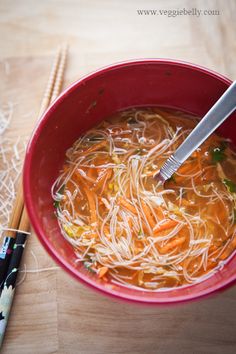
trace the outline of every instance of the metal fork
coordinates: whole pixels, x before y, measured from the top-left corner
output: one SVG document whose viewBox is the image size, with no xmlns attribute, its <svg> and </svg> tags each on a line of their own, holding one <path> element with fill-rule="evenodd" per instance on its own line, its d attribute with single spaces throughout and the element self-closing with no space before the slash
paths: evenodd
<svg viewBox="0 0 236 354">
<path fill-rule="evenodd" d="M 201 120 L 198 124 L 188 136 L 185 140 L 178 148 L 166 161 L 160 170 L 155 176 L 156 180 L 161 180 L 163 183 L 172 176 L 191 154 L 213 133 L 236 109 L 236 81 L 234 81 L 219 99 Z"/>
</svg>

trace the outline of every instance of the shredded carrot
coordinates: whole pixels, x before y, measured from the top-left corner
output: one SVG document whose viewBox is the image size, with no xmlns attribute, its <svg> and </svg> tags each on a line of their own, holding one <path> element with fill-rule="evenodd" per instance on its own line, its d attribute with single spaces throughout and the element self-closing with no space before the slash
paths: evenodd
<svg viewBox="0 0 236 354">
<path fill-rule="evenodd" d="M 87 176 L 93 179 L 95 178 L 96 180 L 96 176 L 95 172 L 96 172 L 94 168 L 89 168 L 87 174 Z"/>
<path fill-rule="evenodd" d="M 134 206 L 132 205 L 123 198 L 121 196 L 118 200 L 118 203 L 122 206 L 127 209 L 134 214 L 137 214 L 137 212 Z"/>
<path fill-rule="evenodd" d="M 155 207 L 155 211 L 157 216 L 159 220 L 163 220 L 165 217 L 164 213 L 161 207 Z"/>
<path fill-rule="evenodd" d="M 229 244 L 222 254 L 221 254 L 219 258 L 222 260 L 226 259 L 235 249 L 236 247 L 236 236 L 234 236 L 234 237 Z"/>
<path fill-rule="evenodd" d="M 112 174 L 112 169 L 106 169 L 102 171 L 101 171 L 98 176 L 95 183 L 94 188 L 96 190 L 101 187 L 104 182 L 111 178 Z"/>
<path fill-rule="evenodd" d="M 65 231 L 80 260 L 85 260 L 85 266 L 94 271 L 102 283 L 113 281 L 130 287 L 137 286 L 148 289 L 173 288 L 196 281 L 218 265 L 220 261 L 228 258 L 236 249 L 236 225 L 233 221 L 236 217 L 235 205 L 233 198 L 236 180 L 232 170 L 236 160 L 233 151 L 226 147 L 224 140 L 213 135 L 194 153 L 167 183 L 166 188 L 155 183 L 152 176 L 160 169 L 169 154 L 179 146 L 197 122 L 197 119 L 187 119 L 182 113 L 150 108 L 151 109 L 132 109 L 113 117 L 111 121 L 105 121 L 91 132 L 95 139 L 87 139 L 90 134 L 79 138 L 66 155 L 66 161 L 61 174 L 52 189 L 58 219 L 64 235 Z M 214 162 L 212 151 L 219 149 L 219 155 Z M 65 189 L 58 193 L 57 188 L 62 182 Z M 221 150 L 226 154 L 221 160 Z M 232 184 L 224 186 L 227 180 Z M 205 254 L 206 244 L 209 250 Z"/>
<path fill-rule="evenodd" d="M 197 156 L 198 167 L 199 171 L 202 171 L 201 156 L 198 150 L 197 152 L 196 150 Z M 202 174 L 200 176 L 202 181 Z"/>
<path fill-rule="evenodd" d="M 183 206 L 189 206 L 190 204 L 190 203 L 187 199 L 183 198 L 182 197 L 181 204 Z"/>
<path fill-rule="evenodd" d="M 170 219 L 168 220 L 167 220 L 157 225 L 154 229 L 154 235 L 159 233 L 161 231 L 167 230 L 176 226 L 178 223 L 177 221 Z"/>
<path fill-rule="evenodd" d="M 215 246 L 214 244 L 210 246 L 209 249 L 209 253 L 214 252 L 216 250 L 217 250 L 216 244 Z"/>
<path fill-rule="evenodd" d="M 209 168 L 203 175 L 203 179 L 206 183 L 206 181 L 211 181 L 216 178 L 216 174 L 214 169 L 215 166 L 212 166 L 213 168 Z"/>
<path fill-rule="evenodd" d="M 143 200 L 141 202 L 142 207 L 148 222 L 151 228 L 155 228 L 154 227 L 156 224 L 154 217 L 153 217 L 151 212 L 149 208 Z"/>
<path fill-rule="evenodd" d="M 207 270 L 210 270 L 216 267 L 217 262 L 216 261 L 208 260 L 207 265 Z M 202 275 L 205 273 L 203 268 L 202 273 Z"/>
<path fill-rule="evenodd" d="M 129 217 L 128 220 L 128 224 L 130 228 L 131 230 L 133 226 L 133 222 L 131 217 Z"/>
<path fill-rule="evenodd" d="M 133 279 L 138 275 L 139 271 L 139 270 L 135 271 L 134 271 L 132 275 L 132 279 Z"/>
<path fill-rule="evenodd" d="M 186 240 L 187 239 L 183 236 L 181 237 L 180 237 L 168 242 L 165 246 L 159 248 L 159 251 L 162 253 L 166 253 L 172 249 L 183 244 Z"/>
<path fill-rule="evenodd" d="M 102 266 L 104 267 L 99 268 L 98 273 L 98 277 L 100 278 L 104 277 L 104 276 L 108 271 L 108 267 Z"/>
<path fill-rule="evenodd" d="M 96 211 L 95 200 L 95 196 L 93 192 L 85 186 L 84 187 L 84 191 L 87 197 L 89 205 L 91 218 L 91 223 L 93 223 L 97 221 Z"/>
<path fill-rule="evenodd" d="M 91 186 L 91 182 L 92 184 L 95 183 L 95 179 L 89 176 L 88 177 L 92 180 L 90 181 L 86 179 L 77 171 L 76 172 L 75 170 L 74 175 L 76 178 L 78 180 L 82 183 L 84 184 L 85 183 L 87 184 L 88 182 Z M 85 170 L 84 172 L 86 173 Z"/>
<path fill-rule="evenodd" d="M 198 167 L 195 163 L 196 162 L 187 162 L 179 168 L 179 173 L 182 174 L 190 174 L 194 171 L 192 170 L 195 170 L 197 166 Z M 177 176 L 180 177 L 182 176 Z"/>
</svg>

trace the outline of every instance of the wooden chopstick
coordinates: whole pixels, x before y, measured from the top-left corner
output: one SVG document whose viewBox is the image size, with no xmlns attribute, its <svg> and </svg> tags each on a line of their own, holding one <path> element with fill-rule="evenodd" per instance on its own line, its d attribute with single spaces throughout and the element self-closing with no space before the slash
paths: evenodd
<svg viewBox="0 0 236 354">
<path fill-rule="evenodd" d="M 42 100 L 39 112 L 39 119 L 49 105 L 51 101 L 52 93 L 54 89 L 56 78 L 57 80 L 57 73 L 59 74 L 58 70 L 60 62 L 62 49 L 60 47 L 57 51 L 52 67 L 49 77 L 45 92 Z M 10 230 L 13 229 L 17 229 L 18 227 L 24 204 L 23 197 L 23 192 L 22 179 L 20 176 L 19 184 L 16 197 L 13 206 L 12 212 L 8 226 L 9 230 L 9 232 L 7 232 L 10 237 L 15 237 L 15 232 Z M 63 72 L 64 71 L 60 72 L 60 77 L 64 76 L 63 75 Z"/>
<path fill-rule="evenodd" d="M 6 273 L 4 274 L 5 278 L 0 282 L 1 288 L 1 296 L 4 291 L 8 293 L 7 306 L 5 298 L 5 309 L 4 313 L 0 313 L 0 348 L 1 348 L 4 336 L 13 299 L 17 275 L 25 245 L 26 238 L 30 227 L 30 224 L 24 203 L 23 197 L 22 178 L 20 179 L 17 195 L 13 207 L 13 209 L 9 224 L 9 229 L 14 229 L 17 231 L 13 231 L 4 238 L 6 240 L 2 248 L 4 251 L 6 256 L 4 260 L 4 266 L 8 265 Z M 59 49 L 56 55 L 48 81 L 48 83 L 42 101 L 39 113 L 39 118 L 56 97 L 59 93 L 61 88 L 64 74 L 67 54 L 67 47 L 63 47 L 62 49 Z M 0 301 L 1 304 L 2 295 Z"/>
<path fill-rule="evenodd" d="M 24 205 L 23 194 L 22 178 L 20 175 L 19 182 L 16 197 L 13 206 L 7 230 L 4 232 L 4 236 L 2 242 L 0 252 L 0 289 L 4 281 L 9 264 L 12 252 L 13 252 L 14 240 L 16 236 L 16 232 L 15 230 L 19 229 L 20 220 L 23 210 Z M 60 65 L 61 59 L 62 50 L 60 47 L 57 51 L 52 67 L 49 77 L 45 92 L 42 100 L 39 113 L 40 118 L 42 114 L 50 104 L 52 95 L 54 88 L 56 79 L 58 80 L 59 71 L 58 70 Z M 63 71 L 60 71 L 60 78 L 63 74 Z M 25 228 L 23 231 L 27 231 Z M 63 58 L 63 63 L 65 60 Z"/>
<path fill-rule="evenodd" d="M 52 94 L 55 84 L 55 82 L 59 73 L 59 71 L 58 69 L 60 64 L 62 48 L 58 48 L 52 67 L 47 84 L 46 88 L 41 104 L 39 112 L 39 119 L 41 116 L 45 111 L 48 107 L 52 100 L 51 101 Z M 61 75 L 61 78 L 63 76 L 63 72 L 59 74 Z"/>
<path fill-rule="evenodd" d="M 51 97 L 50 102 L 51 103 L 57 98 L 61 90 L 62 84 L 65 68 L 67 56 L 68 48 L 67 44 L 65 44 L 62 48 L 61 53 L 61 57 L 58 69 L 58 73 L 56 78 L 55 81 Z"/>
<path fill-rule="evenodd" d="M 57 56 L 55 59 L 55 66 L 54 66 L 49 79 L 48 84 L 42 103 L 40 111 L 41 112 L 46 110 L 50 103 L 52 103 L 59 94 L 61 90 L 63 79 L 65 69 L 67 54 L 67 45 L 63 46 L 60 52 L 58 52 Z M 24 205 L 18 228 L 22 231 L 28 231 L 30 226 L 30 225 L 28 217 L 26 210 Z M 59 55 L 59 61 L 57 60 L 58 58 L 58 53 Z"/>
</svg>

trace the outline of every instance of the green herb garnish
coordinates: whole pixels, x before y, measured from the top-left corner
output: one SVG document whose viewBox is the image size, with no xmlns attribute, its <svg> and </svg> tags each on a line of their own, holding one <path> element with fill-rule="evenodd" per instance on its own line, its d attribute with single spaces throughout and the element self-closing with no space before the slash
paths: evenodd
<svg viewBox="0 0 236 354">
<path fill-rule="evenodd" d="M 138 232 L 138 236 L 137 237 L 139 240 L 143 238 L 143 235 L 144 237 L 141 227 Z"/>
<path fill-rule="evenodd" d="M 138 148 L 135 150 L 135 154 L 139 154 L 139 155 L 143 153 L 144 153 L 144 149 Z"/>
<path fill-rule="evenodd" d="M 98 135 L 94 135 L 94 136 L 88 138 L 89 141 L 91 142 L 95 142 L 100 141 L 104 139 L 103 137 Z"/>
<path fill-rule="evenodd" d="M 94 273 L 96 272 L 91 268 L 92 264 L 91 262 L 85 261 L 83 263 L 86 269 L 91 272 Z"/>
<path fill-rule="evenodd" d="M 64 183 L 58 191 L 57 194 L 62 196 L 60 197 L 62 197 L 65 189 L 65 185 Z M 53 204 L 55 208 L 59 208 L 60 202 L 59 200 L 55 201 L 54 202 Z"/>
<path fill-rule="evenodd" d="M 226 159 L 225 150 L 227 146 L 227 144 L 226 142 L 222 142 L 220 146 L 215 148 L 211 150 L 212 161 L 213 163 L 217 163 L 222 161 Z"/>
<path fill-rule="evenodd" d="M 59 201 L 55 201 L 53 204 L 55 208 L 59 208 L 60 202 Z"/>
<path fill-rule="evenodd" d="M 223 181 L 222 181 L 225 186 L 227 187 L 228 191 L 232 193 L 236 193 L 236 184 L 230 180 L 228 179 L 223 179 Z"/>
<path fill-rule="evenodd" d="M 172 182 L 176 183 L 176 181 L 175 174 L 173 174 L 168 180 L 167 178 L 167 182 Z"/>
</svg>

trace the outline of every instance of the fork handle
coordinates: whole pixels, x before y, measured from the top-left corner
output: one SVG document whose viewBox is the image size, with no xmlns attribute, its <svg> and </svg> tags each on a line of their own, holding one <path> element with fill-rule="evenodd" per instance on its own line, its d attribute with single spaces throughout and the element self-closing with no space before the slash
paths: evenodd
<svg viewBox="0 0 236 354">
<path fill-rule="evenodd" d="M 235 111 L 236 107 L 236 81 L 234 81 L 219 99 L 207 113 L 192 131 L 188 136 L 184 142 L 180 145 L 173 155 L 170 156 L 160 170 L 159 177 L 164 181 L 170 178 L 172 175 L 183 163 L 209 136 Z"/>
</svg>

